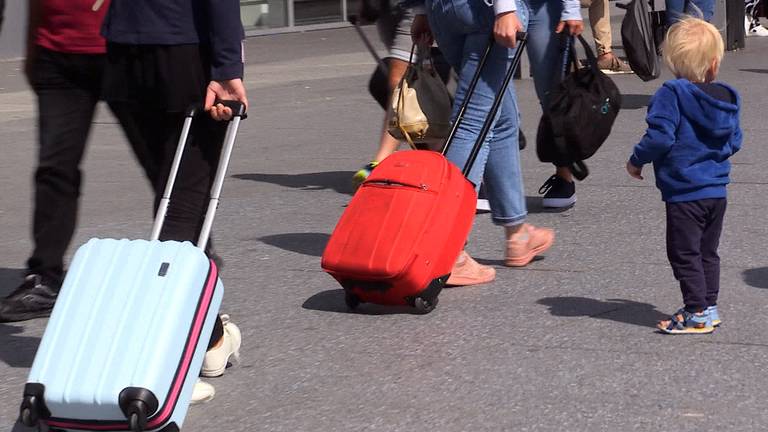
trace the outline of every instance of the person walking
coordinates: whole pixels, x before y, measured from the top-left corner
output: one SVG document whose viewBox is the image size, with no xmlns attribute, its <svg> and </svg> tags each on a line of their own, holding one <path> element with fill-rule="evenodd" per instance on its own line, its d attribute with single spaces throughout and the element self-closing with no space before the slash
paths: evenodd
<svg viewBox="0 0 768 432">
<path fill-rule="evenodd" d="M 24 72 L 37 97 L 38 119 L 38 141 L 37 166 L 34 176 L 34 190 L 32 238 L 33 250 L 26 263 L 26 276 L 21 285 L 0 301 L 0 322 L 20 321 L 49 316 L 61 286 L 64 274 L 64 257 L 75 231 L 82 175 L 80 168 L 97 103 L 100 98 L 105 58 L 105 41 L 98 33 L 109 1 L 94 6 L 93 0 L 28 0 L 27 42 Z"/>
<path fill-rule="evenodd" d="M 244 71 L 242 46 L 244 37 L 238 0 L 165 0 L 161 2 L 137 2 L 133 0 L 112 0 L 101 31 L 108 42 L 104 82 L 104 96 L 118 119 L 155 193 L 154 210 L 158 206 L 166 184 L 187 109 L 192 106 L 202 106 L 207 114 L 196 117 L 175 185 L 160 240 L 195 241 L 199 235 L 215 174 L 226 125 L 220 121 L 230 119 L 233 111 L 217 101 L 234 100 L 249 105 L 242 79 Z M 240 330 L 224 315 L 216 322 L 202 368 L 201 376 L 214 377 L 223 374 L 231 356 L 237 357 L 241 343 Z M 200 380 L 195 387 L 193 401 L 200 402 L 213 398 L 216 389 Z"/>
<path fill-rule="evenodd" d="M 414 20 L 413 35 L 415 41 L 430 43 L 434 37 L 449 64 L 458 72 L 459 80 L 454 103 L 453 121 L 465 98 L 469 98 L 466 112 L 446 156 L 452 162 L 460 167 L 464 165 L 475 142 L 495 95 L 500 92 L 503 79 L 515 52 L 517 32 L 525 29 L 529 14 L 527 5 L 521 2 L 496 0 L 492 6 L 480 1 L 462 0 L 428 0 Z M 537 256 L 550 248 L 556 236 L 551 229 L 539 228 L 525 222 L 527 211 L 520 164 L 518 138 L 519 116 L 514 86 L 510 85 L 489 134 L 468 177 L 473 184 L 484 183 L 491 209 L 492 222 L 504 228 L 505 249 L 504 264 L 508 266 L 525 266 Z M 489 282 L 495 278 L 495 269 L 475 262 L 466 252 L 462 252 L 454 267 L 451 277 L 458 285 L 469 285 Z M 488 45 L 491 34 L 496 42 L 490 52 L 474 94 L 467 95 L 469 84 L 479 65 L 480 58 Z"/>
</svg>

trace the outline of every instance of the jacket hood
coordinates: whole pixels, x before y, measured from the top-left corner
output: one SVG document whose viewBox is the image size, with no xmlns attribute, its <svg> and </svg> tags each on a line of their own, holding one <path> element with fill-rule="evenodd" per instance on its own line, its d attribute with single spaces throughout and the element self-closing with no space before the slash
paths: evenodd
<svg viewBox="0 0 768 432">
<path fill-rule="evenodd" d="M 676 79 L 663 84 L 669 87 L 678 95 L 680 113 L 690 121 L 699 134 L 714 138 L 719 142 L 727 143 L 729 138 L 738 126 L 738 120 L 740 101 L 740 95 L 728 84 L 717 82 L 712 83 L 726 89 L 733 97 L 734 103 L 727 102 L 716 98 L 708 94 L 696 85 L 685 79 Z"/>
</svg>

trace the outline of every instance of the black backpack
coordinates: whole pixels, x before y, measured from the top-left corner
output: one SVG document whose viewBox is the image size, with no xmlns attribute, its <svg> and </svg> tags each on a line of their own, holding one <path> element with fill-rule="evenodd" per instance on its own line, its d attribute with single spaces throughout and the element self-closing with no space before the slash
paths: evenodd
<svg viewBox="0 0 768 432">
<path fill-rule="evenodd" d="M 660 19 L 663 19 L 664 14 L 656 14 L 653 18 L 649 9 L 648 0 L 633 0 L 626 5 L 618 4 L 616 5 L 627 10 L 622 22 L 621 31 L 623 46 L 630 66 L 637 76 L 644 81 L 648 81 L 658 78 L 661 72 L 661 63 L 659 59 L 659 51 L 656 43 L 657 39 L 663 40 L 664 27 Z"/>
<path fill-rule="evenodd" d="M 559 166 L 567 166 L 578 180 L 586 178 L 589 172 L 583 161 L 591 157 L 608 137 L 621 105 L 621 95 L 616 85 L 598 67 L 595 55 L 583 37 L 578 37 L 586 52 L 588 67 L 580 68 L 566 75 L 571 64 L 577 65 L 577 58 L 571 37 L 567 37 L 560 82 L 549 94 L 549 105 L 545 110 L 538 127 L 537 140 L 537 155 L 542 162 L 552 162 Z"/>
</svg>

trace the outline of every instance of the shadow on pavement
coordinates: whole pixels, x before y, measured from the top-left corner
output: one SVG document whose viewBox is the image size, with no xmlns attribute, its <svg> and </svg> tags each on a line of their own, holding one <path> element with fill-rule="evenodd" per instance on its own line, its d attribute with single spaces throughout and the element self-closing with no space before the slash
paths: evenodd
<svg viewBox="0 0 768 432">
<path fill-rule="evenodd" d="M 759 288 L 768 289 L 768 267 L 761 267 L 757 268 L 749 269 L 743 272 L 743 279 L 745 283 L 753 287 Z"/>
<path fill-rule="evenodd" d="M 741 71 L 745 72 L 749 72 L 761 74 L 768 74 L 768 69 L 738 69 Z"/>
<path fill-rule="evenodd" d="M 279 234 L 259 237 L 258 240 L 269 245 L 277 247 L 286 250 L 306 255 L 318 257 L 322 256 L 322 254 L 329 239 L 330 235 L 323 233 L 289 233 L 285 234 Z"/>
<path fill-rule="evenodd" d="M 24 275 L 24 269 L 18 269 L 0 268 L 0 298 L 7 296 L 12 291 L 22 282 Z"/>
<path fill-rule="evenodd" d="M 542 206 L 542 196 L 526 196 L 526 203 L 527 209 L 529 214 L 554 213 L 563 213 L 573 208 L 573 205 L 567 207 L 559 208 L 546 208 Z"/>
<path fill-rule="evenodd" d="M 621 96 L 621 108 L 630 110 L 635 109 L 640 109 L 648 106 L 650 102 L 652 95 L 636 94 L 625 94 Z"/>
<path fill-rule="evenodd" d="M 419 314 L 414 308 L 403 306 L 387 306 L 362 303 L 354 311 L 350 311 L 345 302 L 344 289 L 335 289 L 321 292 L 312 296 L 303 303 L 302 308 L 310 310 L 361 315 L 370 315 Z"/>
<path fill-rule="evenodd" d="M 36 337 L 22 336 L 18 335 L 24 331 L 21 327 L 4 323 L 0 323 L 0 361 L 13 368 L 27 368 L 31 367 L 37 348 L 40 343 L 40 338 Z"/>
<path fill-rule="evenodd" d="M 260 173 L 246 174 L 238 174 L 233 176 L 234 178 L 274 184 L 297 189 L 306 190 L 318 190 L 331 189 L 339 193 L 352 195 L 354 191 L 352 184 L 352 180 L 353 172 L 345 171 L 331 171 L 325 172 L 294 174 L 264 174 Z"/>
<path fill-rule="evenodd" d="M 658 321 L 667 319 L 668 315 L 658 311 L 654 305 L 620 299 L 612 299 L 602 300 L 580 297 L 549 297 L 538 300 L 537 303 L 549 307 L 549 311 L 553 316 L 574 317 L 588 317 L 654 328 Z"/>
</svg>

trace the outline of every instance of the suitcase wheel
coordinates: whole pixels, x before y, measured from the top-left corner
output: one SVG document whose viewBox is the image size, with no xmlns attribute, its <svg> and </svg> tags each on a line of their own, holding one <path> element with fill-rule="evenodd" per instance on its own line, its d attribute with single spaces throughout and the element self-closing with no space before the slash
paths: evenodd
<svg viewBox="0 0 768 432">
<path fill-rule="evenodd" d="M 433 299 L 426 299 L 422 297 L 415 297 L 413 304 L 417 311 L 422 314 L 426 314 L 434 310 L 438 303 L 438 297 L 434 297 Z"/>
<path fill-rule="evenodd" d="M 361 302 L 359 297 L 349 292 L 345 292 L 345 302 L 347 306 L 350 310 L 354 310 L 358 307 Z"/>
</svg>

